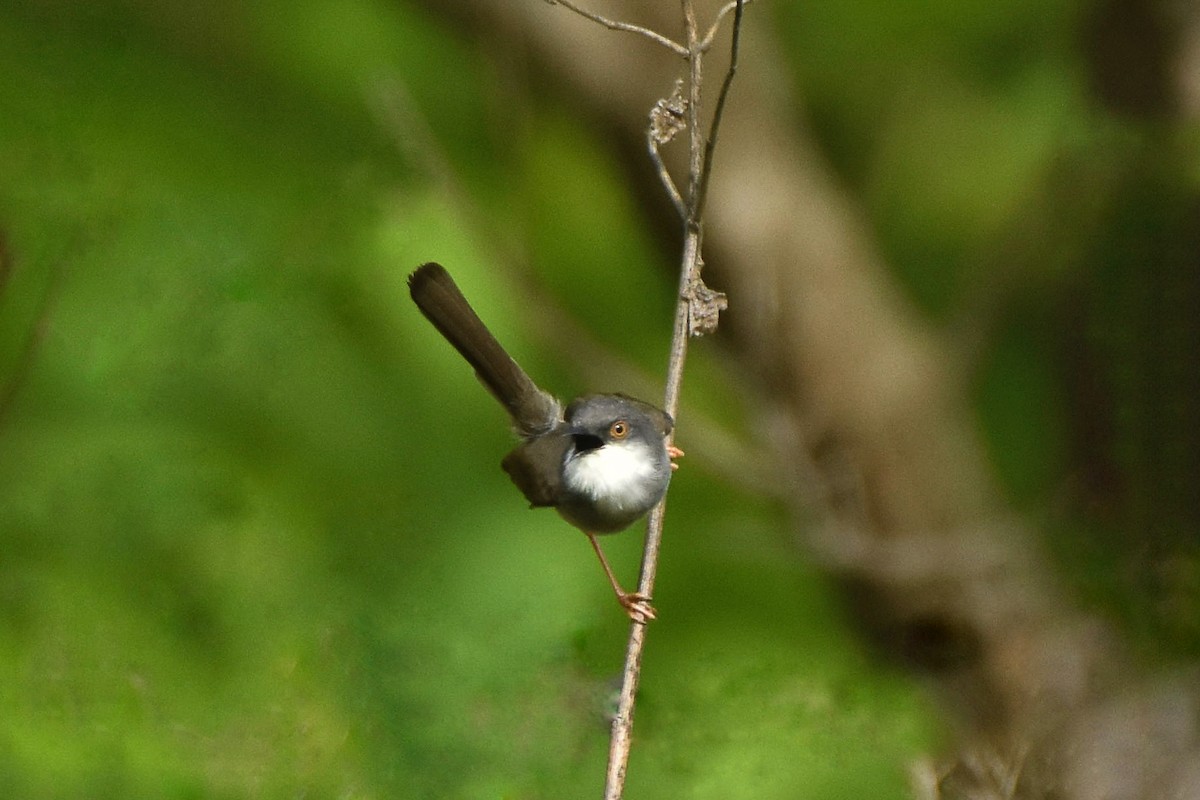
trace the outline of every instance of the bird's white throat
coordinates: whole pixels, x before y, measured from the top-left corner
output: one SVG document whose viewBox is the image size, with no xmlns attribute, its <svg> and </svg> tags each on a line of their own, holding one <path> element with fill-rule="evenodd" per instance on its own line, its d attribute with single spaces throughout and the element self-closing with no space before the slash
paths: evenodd
<svg viewBox="0 0 1200 800">
<path fill-rule="evenodd" d="M 619 444 L 609 444 L 569 457 L 564 467 L 564 479 L 569 490 L 589 497 L 599 505 L 615 511 L 644 506 L 651 491 L 657 488 L 657 483 L 650 479 L 656 474 L 654 454 L 643 442 L 629 441 Z"/>
</svg>

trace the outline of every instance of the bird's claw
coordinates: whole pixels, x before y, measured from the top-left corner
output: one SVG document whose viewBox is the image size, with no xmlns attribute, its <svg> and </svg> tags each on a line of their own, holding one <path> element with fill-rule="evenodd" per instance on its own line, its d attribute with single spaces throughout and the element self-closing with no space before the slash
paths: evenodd
<svg viewBox="0 0 1200 800">
<path fill-rule="evenodd" d="M 672 444 L 667 446 L 666 450 L 668 455 L 671 460 L 670 467 L 673 470 L 677 470 L 680 466 L 674 462 L 674 459 L 682 457 L 685 455 L 684 451 Z"/>
<path fill-rule="evenodd" d="M 656 619 L 656 611 L 650 603 L 650 597 L 641 593 L 633 592 L 618 595 L 618 601 L 625 610 L 631 620 L 636 623 L 645 624 L 651 620 Z"/>
</svg>

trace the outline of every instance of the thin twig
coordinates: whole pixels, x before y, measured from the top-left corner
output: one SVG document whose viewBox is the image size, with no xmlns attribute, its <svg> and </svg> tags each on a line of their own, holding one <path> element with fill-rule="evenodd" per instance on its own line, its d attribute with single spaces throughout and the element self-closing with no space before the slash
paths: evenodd
<svg viewBox="0 0 1200 800">
<path fill-rule="evenodd" d="M 696 194 L 703 169 L 704 148 L 700 124 L 701 115 L 702 63 L 703 59 L 697 45 L 697 27 L 694 8 L 692 0 L 681 0 L 686 40 L 689 50 L 688 103 L 687 105 L 689 154 L 688 165 L 688 203 L 689 207 L 688 224 L 698 223 L 699 217 L 695 212 Z M 681 266 L 685 272 L 690 266 L 686 260 Z"/>
<path fill-rule="evenodd" d="M 687 127 L 687 103 L 682 95 L 682 80 L 677 80 L 670 95 L 657 101 L 651 111 L 646 133 L 649 153 L 658 173 L 660 180 L 680 215 L 681 219 L 686 220 L 688 216 L 686 205 L 661 155 L 660 146 L 670 143 L 680 131 Z"/>
<path fill-rule="evenodd" d="M 692 334 L 692 306 L 697 286 L 704 286 L 700 278 L 703 198 L 716 137 L 716 130 L 735 68 L 744 0 L 736 0 L 731 65 L 723 84 L 713 125 L 706 142 L 699 128 L 704 40 L 698 39 L 693 0 L 681 0 L 689 64 L 687 113 L 689 133 L 689 183 L 686 203 L 678 195 L 668 173 L 663 181 L 677 206 L 685 210 L 684 238 L 674 328 L 668 365 L 663 407 L 674 418 L 677 414 L 683 373 L 689 339 Z M 647 625 L 635 622 L 631 627 L 617 712 L 613 722 L 604 799 L 621 800 L 630 753 L 634 710 Z M 652 596 L 661 544 L 665 507 L 665 498 L 649 515 L 638 589 L 645 596 Z M 652 136 L 651 153 L 662 177 L 665 171 Z M 714 34 L 711 30 L 705 39 L 710 41 Z"/>
<path fill-rule="evenodd" d="M 674 182 L 661 156 L 658 142 L 652 135 L 648 135 L 648 148 L 650 157 L 658 174 L 659 178 L 673 205 L 683 219 L 687 219 L 687 209 L 685 203 Z"/>
<path fill-rule="evenodd" d="M 751 4 L 752 0 L 732 0 L 719 10 L 713 23 L 699 45 L 702 52 L 707 52 L 711 47 L 719 30 L 722 23 L 729 12 L 737 9 L 740 15 L 741 11 L 740 6 L 747 6 Z M 739 23 L 735 20 L 734 31 L 737 32 L 740 27 Z"/>
<path fill-rule="evenodd" d="M 730 87 L 734 78 L 738 63 L 741 24 L 745 4 L 744 0 L 735 0 L 736 9 L 734 18 L 730 60 L 719 94 L 704 153 L 702 172 L 693 207 L 693 216 L 697 219 L 702 218 L 718 133 Z"/>
<path fill-rule="evenodd" d="M 610 19 L 603 16 L 579 7 L 569 0 L 545 0 L 552 5 L 560 5 L 592 21 L 612 30 L 635 33 L 646 37 L 670 50 L 681 57 L 688 57 L 689 49 L 648 28 L 630 23 Z"/>
<path fill-rule="evenodd" d="M 632 740 L 633 714 L 645 640 L 646 624 L 634 623 L 631 627 L 627 648 L 617 712 L 612 724 L 609 758 L 604 798 L 608 800 L 621 800 Z M 664 397 L 664 409 L 673 417 L 677 415 L 682 378 L 689 337 L 689 305 L 686 288 L 698 261 L 699 232 L 691 228 L 685 239 L 683 263 L 692 267 L 682 270 Z M 666 503 L 665 497 L 649 514 L 638 588 L 639 593 L 652 597 L 661 543 Z"/>
</svg>

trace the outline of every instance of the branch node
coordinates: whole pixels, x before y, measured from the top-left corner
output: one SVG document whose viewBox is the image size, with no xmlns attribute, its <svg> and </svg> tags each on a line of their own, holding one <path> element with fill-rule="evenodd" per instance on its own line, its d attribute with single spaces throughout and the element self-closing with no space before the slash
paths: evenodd
<svg viewBox="0 0 1200 800">
<path fill-rule="evenodd" d="M 697 269 L 689 281 L 685 295 L 688 305 L 688 319 L 687 330 L 689 337 L 699 337 L 714 333 L 718 327 L 720 313 L 728 308 L 728 299 L 726 294 L 712 289 L 705 284 Z"/>
<path fill-rule="evenodd" d="M 667 144 L 674 139 L 676 135 L 686 129 L 687 125 L 686 117 L 687 101 L 683 94 L 683 80 L 677 78 L 670 96 L 657 100 L 650 113 L 650 135 L 657 145 Z"/>
</svg>

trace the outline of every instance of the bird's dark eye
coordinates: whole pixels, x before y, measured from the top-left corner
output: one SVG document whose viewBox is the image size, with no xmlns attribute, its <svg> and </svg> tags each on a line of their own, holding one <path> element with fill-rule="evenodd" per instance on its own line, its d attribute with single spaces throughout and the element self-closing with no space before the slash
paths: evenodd
<svg viewBox="0 0 1200 800">
<path fill-rule="evenodd" d="M 629 424 L 624 420 L 617 420 L 610 425 L 609 433 L 612 438 L 616 440 L 623 440 L 629 435 L 630 429 Z"/>
</svg>

